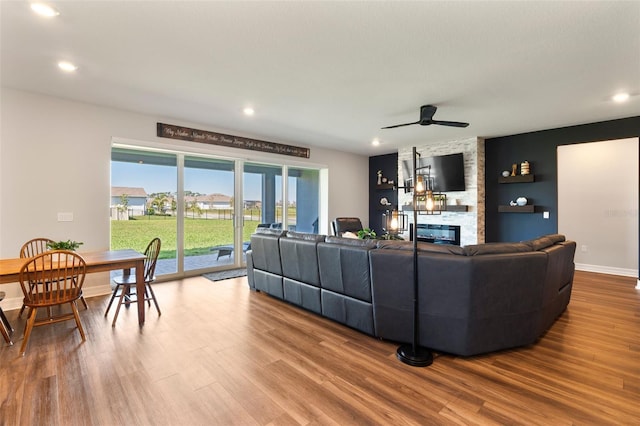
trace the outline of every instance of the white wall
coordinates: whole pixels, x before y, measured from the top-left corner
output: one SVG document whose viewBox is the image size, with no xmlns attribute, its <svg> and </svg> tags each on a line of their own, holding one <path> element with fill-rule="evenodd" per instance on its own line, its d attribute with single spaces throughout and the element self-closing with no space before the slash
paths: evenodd
<svg viewBox="0 0 640 426">
<path fill-rule="evenodd" d="M 558 229 L 560 233 L 571 236 L 578 243 L 575 259 L 577 269 L 598 272 L 638 277 L 638 175 L 639 138 L 627 139 L 559 146 L 557 150 L 558 166 Z"/>
<path fill-rule="evenodd" d="M 280 164 L 326 166 L 328 211 L 320 215 L 325 219 L 320 232 L 329 233 L 328 222 L 334 217 L 348 215 L 368 217 L 368 157 L 312 147 L 309 159 L 304 159 L 160 138 L 156 137 L 156 123 L 161 122 L 261 139 L 259 135 L 244 134 L 169 118 L 146 115 L 3 88 L 0 102 L 0 258 L 17 257 L 21 245 L 31 238 L 41 236 L 56 239 L 71 239 L 84 242 L 83 251 L 109 249 L 110 153 L 112 140 L 129 141 L 152 147 L 169 147 Z M 108 283 L 107 274 L 94 274 L 86 279 L 85 294 L 91 296 L 93 286 L 102 286 L 101 292 Z M 11 297 L 18 297 L 20 292 L 18 285 L 4 285 L 2 289 Z M 58 222 L 57 215 L 60 211 L 73 213 L 73 222 Z M 304 141 L 273 141 L 301 146 L 305 146 Z"/>
</svg>

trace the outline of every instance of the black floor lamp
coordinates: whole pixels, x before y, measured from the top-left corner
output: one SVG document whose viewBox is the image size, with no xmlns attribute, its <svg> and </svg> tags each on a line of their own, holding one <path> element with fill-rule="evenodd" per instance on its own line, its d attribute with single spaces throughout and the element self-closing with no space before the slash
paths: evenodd
<svg viewBox="0 0 640 426">
<path fill-rule="evenodd" d="M 409 185 L 405 183 L 405 190 L 409 187 L 412 191 L 413 226 L 412 230 L 413 252 L 413 311 L 412 326 L 413 330 L 412 343 L 399 346 L 396 352 L 397 358 L 402 362 L 409 365 L 419 367 L 423 367 L 431 365 L 433 361 L 433 355 L 429 349 L 418 346 L 419 326 L 419 305 L 418 301 L 419 291 L 418 268 L 417 229 L 417 221 L 419 205 L 424 202 L 426 212 L 433 211 L 432 187 L 429 174 L 427 177 L 426 185 L 423 175 L 418 175 L 419 168 L 417 159 L 419 156 L 415 147 L 413 147 L 413 162 L 412 183 Z"/>
</svg>

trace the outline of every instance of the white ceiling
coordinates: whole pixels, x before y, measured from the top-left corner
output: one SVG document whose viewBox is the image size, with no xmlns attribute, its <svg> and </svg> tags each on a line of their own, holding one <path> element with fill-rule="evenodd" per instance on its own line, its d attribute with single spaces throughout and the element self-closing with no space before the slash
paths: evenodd
<svg viewBox="0 0 640 426">
<path fill-rule="evenodd" d="M 61 14 L 48 20 L 32 13 L 26 1 L 0 1 L 1 44 L 0 78 L 3 86 L 197 123 L 204 129 L 302 146 L 319 146 L 370 155 L 392 152 L 403 146 L 478 136 L 492 137 L 640 115 L 640 1 L 548 2 L 316 2 L 112 1 L 51 1 Z M 434 119 L 470 122 L 467 128 L 417 125 L 381 131 L 380 127 L 418 120 L 420 105 L 431 104 L 439 107 Z M 73 75 L 61 73 L 54 64 L 60 59 L 70 60 L 80 67 Z M 633 94 L 628 103 L 616 104 L 609 98 L 620 90 Z M 255 117 L 245 117 L 241 111 L 248 104 L 256 109 Z M 370 145 L 376 136 L 382 143 L 377 148 Z"/>
</svg>

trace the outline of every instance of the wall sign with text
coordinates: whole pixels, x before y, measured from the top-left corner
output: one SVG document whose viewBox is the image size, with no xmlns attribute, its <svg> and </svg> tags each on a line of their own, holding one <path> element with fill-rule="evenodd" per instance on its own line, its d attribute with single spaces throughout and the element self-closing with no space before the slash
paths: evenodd
<svg viewBox="0 0 640 426">
<path fill-rule="evenodd" d="M 195 129 L 172 125 L 161 123 L 157 123 L 157 136 L 167 138 L 183 140 L 244 149 L 307 158 L 310 156 L 310 149 L 306 148 L 260 140 Z"/>
</svg>

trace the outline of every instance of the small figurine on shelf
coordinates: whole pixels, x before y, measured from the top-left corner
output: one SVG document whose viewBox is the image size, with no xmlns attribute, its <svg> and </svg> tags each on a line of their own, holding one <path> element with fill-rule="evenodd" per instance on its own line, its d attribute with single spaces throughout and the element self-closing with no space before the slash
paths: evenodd
<svg viewBox="0 0 640 426">
<path fill-rule="evenodd" d="M 521 175 L 526 175 L 530 174 L 530 165 L 528 161 L 525 161 L 521 163 Z"/>
<path fill-rule="evenodd" d="M 516 176 L 517 167 L 517 163 L 513 163 L 512 165 L 512 169 L 511 176 Z"/>
<path fill-rule="evenodd" d="M 382 183 L 382 170 L 378 170 L 377 173 L 377 185 L 381 185 Z"/>
</svg>

